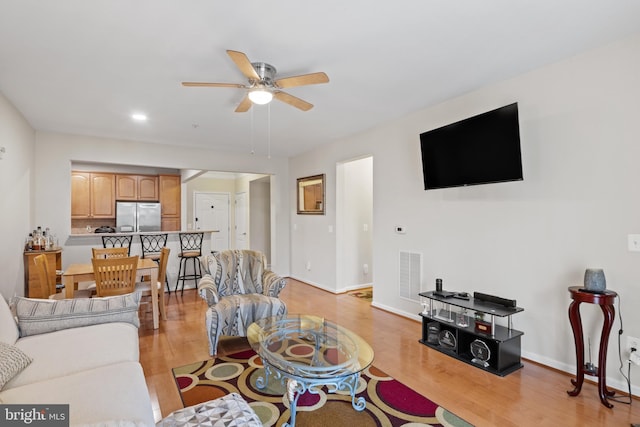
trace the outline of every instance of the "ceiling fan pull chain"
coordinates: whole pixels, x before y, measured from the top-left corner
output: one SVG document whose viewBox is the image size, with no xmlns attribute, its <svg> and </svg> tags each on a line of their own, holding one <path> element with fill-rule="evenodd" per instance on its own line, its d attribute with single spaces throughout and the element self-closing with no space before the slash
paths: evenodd
<svg viewBox="0 0 640 427">
<path fill-rule="evenodd" d="M 267 109 L 268 117 L 268 136 L 267 134 L 268 140 L 268 159 L 271 159 L 271 116 L 270 112 L 271 108 L 271 104 L 268 104 L 268 111 Z"/>
<path fill-rule="evenodd" d="M 254 117 L 253 110 L 255 109 L 251 109 L 250 116 L 250 128 L 251 128 L 250 132 L 251 150 L 251 155 L 255 154 L 254 143 Z"/>
</svg>

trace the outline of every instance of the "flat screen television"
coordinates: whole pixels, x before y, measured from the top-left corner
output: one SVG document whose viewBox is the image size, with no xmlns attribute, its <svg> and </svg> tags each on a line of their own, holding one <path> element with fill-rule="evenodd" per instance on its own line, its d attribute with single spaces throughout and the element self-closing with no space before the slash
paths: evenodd
<svg viewBox="0 0 640 427">
<path fill-rule="evenodd" d="M 424 184 L 425 190 L 523 180 L 518 113 L 517 102 L 509 105 L 490 111 L 420 134 Z"/>
</svg>

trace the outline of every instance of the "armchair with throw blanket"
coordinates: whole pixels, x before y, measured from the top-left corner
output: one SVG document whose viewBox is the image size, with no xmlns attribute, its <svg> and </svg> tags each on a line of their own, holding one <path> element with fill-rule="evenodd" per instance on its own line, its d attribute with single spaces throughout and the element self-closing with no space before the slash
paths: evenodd
<svg viewBox="0 0 640 427">
<path fill-rule="evenodd" d="M 206 315 L 206 324 L 210 347 L 210 355 L 215 356 L 220 335 L 233 336 L 246 336 L 246 331 L 250 324 L 259 319 L 286 314 L 287 310 L 285 303 L 277 297 L 287 281 L 266 268 L 266 258 L 262 252 L 249 250 L 225 250 L 201 257 L 201 263 L 204 274 L 198 285 L 198 293 L 209 305 Z"/>
</svg>

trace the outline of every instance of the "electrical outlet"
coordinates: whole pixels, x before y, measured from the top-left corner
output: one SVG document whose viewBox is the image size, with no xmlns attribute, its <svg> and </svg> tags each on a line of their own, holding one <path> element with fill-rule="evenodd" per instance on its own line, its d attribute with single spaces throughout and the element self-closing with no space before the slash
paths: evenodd
<svg viewBox="0 0 640 427">
<path fill-rule="evenodd" d="M 627 336 L 627 349 L 630 353 L 632 348 L 636 348 L 636 352 L 640 354 L 640 339 L 635 337 Z"/>
<path fill-rule="evenodd" d="M 628 251 L 633 252 L 640 252 L 640 234 L 629 234 L 628 237 Z"/>
</svg>

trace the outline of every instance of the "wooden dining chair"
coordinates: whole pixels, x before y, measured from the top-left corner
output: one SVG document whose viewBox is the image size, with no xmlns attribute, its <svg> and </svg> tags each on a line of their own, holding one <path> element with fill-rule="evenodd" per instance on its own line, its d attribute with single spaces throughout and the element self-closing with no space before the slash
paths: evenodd
<svg viewBox="0 0 640 427">
<path fill-rule="evenodd" d="M 166 276 L 166 270 L 168 262 L 170 250 L 169 248 L 163 247 L 160 251 L 159 266 L 158 271 L 157 282 L 155 285 L 149 281 L 145 281 L 136 283 L 135 290 L 137 291 L 141 291 L 142 296 L 150 296 L 151 294 L 152 286 L 156 286 L 158 294 L 159 292 L 158 298 L 159 311 L 162 319 L 166 320 L 165 301 L 163 286 Z M 157 311 L 158 307 L 152 307 L 153 311 Z"/>
<path fill-rule="evenodd" d="M 33 258 L 41 287 L 42 298 L 55 299 L 64 299 L 64 292 L 58 294 L 56 287 L 55 272 L 51 271 L 49 265 L 47 257 L 44 253 Z"/>
<path fill-rule="evenodd" d="M 110 247 L 108 248 L 92 248 L 92 258 L 123 258 L 129 256 L 129 247 Z"/>
<path fill-rule="evenodd" d="M 64 287 L 60 286 L 62 292 L 58 292 L 58 287 L 56 281 L 56 272 L 51 269 L 47 256 L 44 253 L 33 258 L 41 287 L 42 298 L 47 299 L 53 299 L 60 300 L 65 298 L 65 294 Z M 83 289 L 74 291 L 74 298 L 89 298 L 91 295 L 91 291 Z"/>
<path fill-rule="evenodd" d="M 102 297 L 126 294 L 134 292 L 135 288 L 137 268 L 139 256 L 119 258 L 92 258 L 96 287 L 96 293 L 98 297 Z"/>
</svg>

